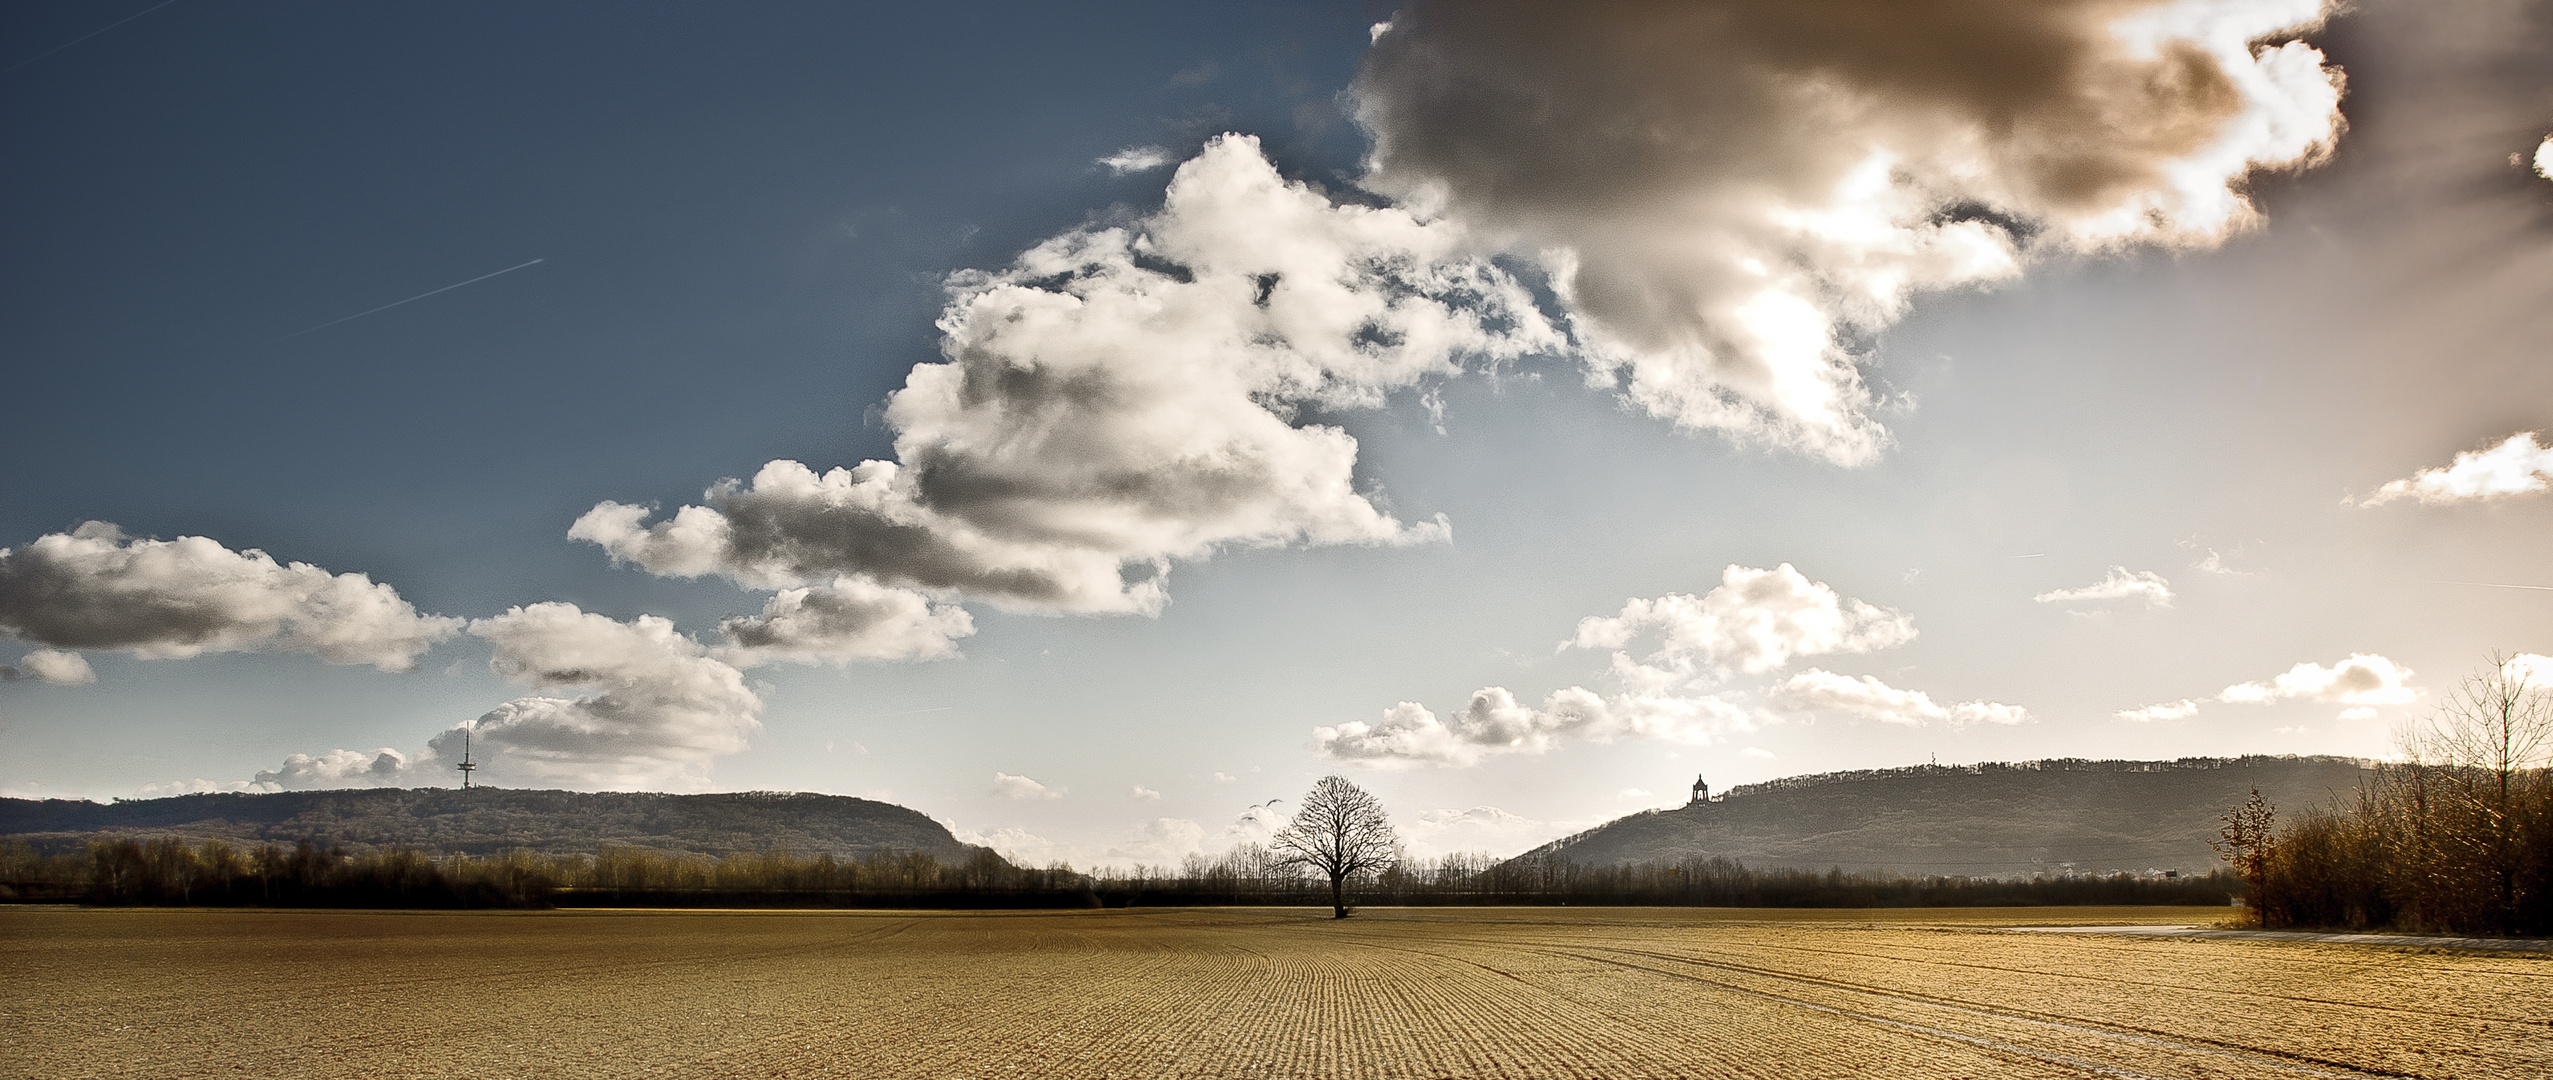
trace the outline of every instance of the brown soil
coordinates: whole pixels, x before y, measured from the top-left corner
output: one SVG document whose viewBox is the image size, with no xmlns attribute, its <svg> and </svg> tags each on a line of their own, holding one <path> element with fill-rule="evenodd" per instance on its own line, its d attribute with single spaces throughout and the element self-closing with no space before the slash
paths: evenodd
<svg viewBox="0 0 2553 1080">
<path fill-rule="evenodd" d="M 564 1077 L 652 1075 L 766 1077 L 1587 1077 L 2509 1077 L 2544 1074 L 2553 1052 L 2553 958 L 2272 942 L 2005 933 L 1996 926 L 2213 921 L 2222 909 L 2068 909 L 1778 912 L 1674 909 L 1371 909 L 1344 923 L 1295 909 L 1118 910 L 1063 913 L 767 912 L 394 913 L 0 908 L 0 1076 Z"/>
</svg>

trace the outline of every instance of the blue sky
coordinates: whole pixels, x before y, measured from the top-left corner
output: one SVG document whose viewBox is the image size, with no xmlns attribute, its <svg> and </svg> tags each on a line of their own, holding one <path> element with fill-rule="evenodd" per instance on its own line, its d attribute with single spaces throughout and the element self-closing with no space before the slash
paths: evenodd
<svg viewBox="0 0 2553 1080">
<path fill-rule="evenodd" d="M 8 12 L 0 354 L 14 407 L 0 433 L 0 630 L 0 788 L 19 796 L 109 797 L 224 787 L 444 783 L 455 726 L 477 721 L 495 783 L 865 793 L 911 805 L 1033 860 L 1162 861 L 1255 835 L 1243 811 L 1343 769 L 1383 794 L 1421 850 L 1509 850 L 1679 795 L 1686 785 L 1926 760 L 2378 752 L 2491 652 L 2552 653 L 2553 190 L 2531 166 L 2553 123 L 2544 3 L 2375 1 L 2327 23 L 2300 0 L 2183 0 L 2121 24 L 1980 3 L 1961 16 L 2080 49 L 2075 67 L 2035 74 L 1924 7 L 1876 40 L 1843 16 L 1646 26 L 1626 9 L 1554 6 L 1142 5 L 220 7 L 182 0 L 81 41 L 145 5 L 21 5 Z M 768 462 L 900 468 L 784 492 Z M 2225 74 L 2223 94 L 2154 90 L 2164 70 Z M 690 506 L 721 534 L 650 532 Z"/>
</svg>

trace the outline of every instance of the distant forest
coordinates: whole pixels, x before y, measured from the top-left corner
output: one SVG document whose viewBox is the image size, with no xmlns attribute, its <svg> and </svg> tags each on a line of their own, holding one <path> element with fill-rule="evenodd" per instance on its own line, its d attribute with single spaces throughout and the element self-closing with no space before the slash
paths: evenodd
<svg viewBox="0 0 2553 1080">
<path fill-rule="evenodd" d="M 0 847 L 0 898 L 96 904 L 311 907 L 845 907 L 988 908 L 1327 904 L 1326 886 L 1261 845 L 1245 845 L 1217 859 L 1192 856 L 1180 866 L 1084 873 L 1063 865 L 1024 869 L 983 850 L 954 863 L 923 852 L 876 852 L 855 858 L 775 852 L 708 857 L 621 846 L 587 857 L 511 853 L 436 857 L 397 848 L 352 854 L 307 843 L 248 846 L 164 838 L 96 840 L 85 854 L 44 854 L 19 841 Z M 1405 861 L 1355 883 L 1354 902 L 1379 905 L 1625 905 L 1787 907 L 1873 907 L 2168 904 L 2225 905 L 2243 886 L 2237 877 L 2080 876 L 2016 880 L 1754 870 L 1720 858 L 1626 867 L 1594 866 L 1537 856 L 1502 861 L 1484 853 Z"/>
</svg>

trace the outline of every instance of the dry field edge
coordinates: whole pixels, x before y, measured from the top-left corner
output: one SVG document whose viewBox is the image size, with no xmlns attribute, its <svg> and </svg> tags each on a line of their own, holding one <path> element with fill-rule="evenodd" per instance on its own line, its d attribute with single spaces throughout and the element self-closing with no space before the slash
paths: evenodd
<svg viewBox="0 0 2553 1080">
<path fill-rule="evenodd" d="M 2553 956 L 2183 936 L 2010 933 L 2017 928 L 2215 922 L 2224 908 L 1821 910 L 1577 908 L 1369 909 L 1342 923 L 1311 909 L 1125 909 L 1071 912 L 727 911 L 389 912 L 0 908 L 0 1075 L 32 1077 L 553 1077 L 612 1076 L 1534 1078 L 1754 1077 L 2516 1077 L 2553 1075 Z"/>
</svg>

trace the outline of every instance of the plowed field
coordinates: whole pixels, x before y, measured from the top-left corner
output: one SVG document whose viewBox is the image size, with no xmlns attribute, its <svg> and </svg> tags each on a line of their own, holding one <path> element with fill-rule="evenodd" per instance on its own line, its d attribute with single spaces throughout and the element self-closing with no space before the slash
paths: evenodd
<svg viewBox="0 0 2553 1080">
<path fill-rule="evenodd" d="M 2553 958 L 2276 942 L 2007 933 L 1998 924 L 2211 921 L 2222 909 L 1781 912 L 1662 909 L 1371 909 L 1342 924 L 1307 909 L 1118 910 L 1064 913 L 740 912 L 377 913 L 0 908 L 0 1076 L 562 1077 L 647 1076 L 1425 1078 L 1448 1077 L 2528 1077 L 2553 1073 Z"/>
</svg>

